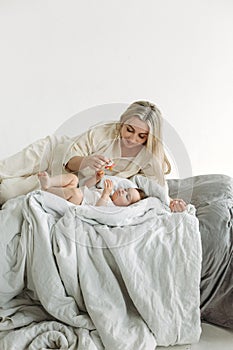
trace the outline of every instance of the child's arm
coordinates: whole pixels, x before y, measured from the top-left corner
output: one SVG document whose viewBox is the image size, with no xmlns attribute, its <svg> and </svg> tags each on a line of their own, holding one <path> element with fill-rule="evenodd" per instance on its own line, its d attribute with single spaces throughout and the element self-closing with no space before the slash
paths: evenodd
<svg viewBox="0 0 233 350">
<path fill-rule="evenodd" d="M 89 187 L 87 188 L 94 186 L 101 180 L 104 175 L 104 171 L 102 170 L 98 171 L 97 171 L 95 175 L 90 178 L 85 182 L 85 186 Z"/>
<path fill-rule="evenodd" d="M 170 198 L 170 204 L 169 206 L 171 211 L 174 212 L 184 212 L 182 211 L 186 210 L 187 205 L 184 200 L 180 199 L 174 199 Z"/>
<path fill-rule="evenodd" d="M 96 206 L 106 206 L 108 201 L 109 201 L 110 195 L 112 191 L 113 187 L 113 184 L 111 180 L 107 179 L 104 182 L 104 189 L 102 193 L 101 198 L 97 201 Z"/>
</svg>

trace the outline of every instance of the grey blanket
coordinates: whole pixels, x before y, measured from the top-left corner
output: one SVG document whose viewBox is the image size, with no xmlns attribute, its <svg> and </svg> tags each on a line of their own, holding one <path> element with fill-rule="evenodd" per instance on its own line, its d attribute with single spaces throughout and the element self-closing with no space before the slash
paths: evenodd
<svg viewBox="0 0 233 350">
<path fill-rule="evenodd" d="M 201 334 L 200 317 L 201 243 L 198 222 L 192 206 L 183 213 L 171 213 L 159 187 L 153 187 L 153 198 L 148 198 L 127 208 L 110 208 L 75 206 L 49 193 L 37 192 L 8 201 L 1 210 L 1 228 L 0 261 L 1 270 L 0 291 L 0 350 L 53 348 L 88 350 L 116 349 L 133 350 L 154 350 L 157 345 L 164 346 L 197 342 Z"/>
<path fill-rule="evenodd" d="M 218 174 L 214 175 L 207 175 L 197 176 L 181 180 L 168 180 L 171 197 L 180 197 L 196 206 L 196 214 L 199 220 L 203 255 L 201 279 L 201 310 L 202 320 L 208 322 L 233 329 L 233 179 L 228 176 Z"/>
</svg>

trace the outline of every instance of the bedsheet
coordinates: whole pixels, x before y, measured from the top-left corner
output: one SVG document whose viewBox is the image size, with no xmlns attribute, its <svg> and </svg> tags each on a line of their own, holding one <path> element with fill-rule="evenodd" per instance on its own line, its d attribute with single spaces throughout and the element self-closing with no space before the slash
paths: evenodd
<svg viewBox="0 0 233 350">
<path fill-rule="evenodd" d="M 101 349 L 152 350 L 158 345 L 164 346 L 198 342 L 201 333 L 200 318 L 200 281 L 202 256 L 199 226 L 193 206 L 183 213 L 171 213 L 155 189 L 157 197 L 145 199 L 127 208 L 116 208 L 75 206 L 51 194 L 39 191 L 7 201 L 0 212 L 1 220 L 0 268 L 1 273 L 0 286 L 0 346 L 1 350 L 51 348 L 97 350 Z"/>
</svg>

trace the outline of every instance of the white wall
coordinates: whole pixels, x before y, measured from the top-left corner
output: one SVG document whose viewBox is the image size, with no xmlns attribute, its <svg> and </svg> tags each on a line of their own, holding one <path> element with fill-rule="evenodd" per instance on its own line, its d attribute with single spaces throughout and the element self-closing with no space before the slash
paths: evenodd
<svg viewBox="0 0 233 350">
<path fill-rule="evenodd" d="M 191 160 L 193 174 L 214 173 L 223 173 L 233 176 L 232 145 L 233 87 L 233 0 L 101 0 L 97 1 L 91 0 L 47 0 L 0 0 L 0 114 L 1 118 L 0 135 L 1 139 L 0 158 L 10 155 L 31 142 L 53 132 L 70 117 L 83 110 L 98 105 L 116 103 L 129 103 L 138 99 L 146 99 L 156 103 L 163 113 L 166 120 L 178 134 L 183 142 Z"/>
</svg>

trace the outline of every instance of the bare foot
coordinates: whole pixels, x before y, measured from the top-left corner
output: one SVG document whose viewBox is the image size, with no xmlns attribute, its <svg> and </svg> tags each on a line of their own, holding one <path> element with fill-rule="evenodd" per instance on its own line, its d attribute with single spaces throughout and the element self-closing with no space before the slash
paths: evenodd
<svg viewBox="0 0 233 350">
<path fill-rule="evenodd" d="M 45 172 L 42 172 L 38 173 L 38 177 L 41 185 L 42 190 L 46 190 L 51 186 L 50 183 L 50 178 L 47 172 L 43 171 Z"/>
</svg>

